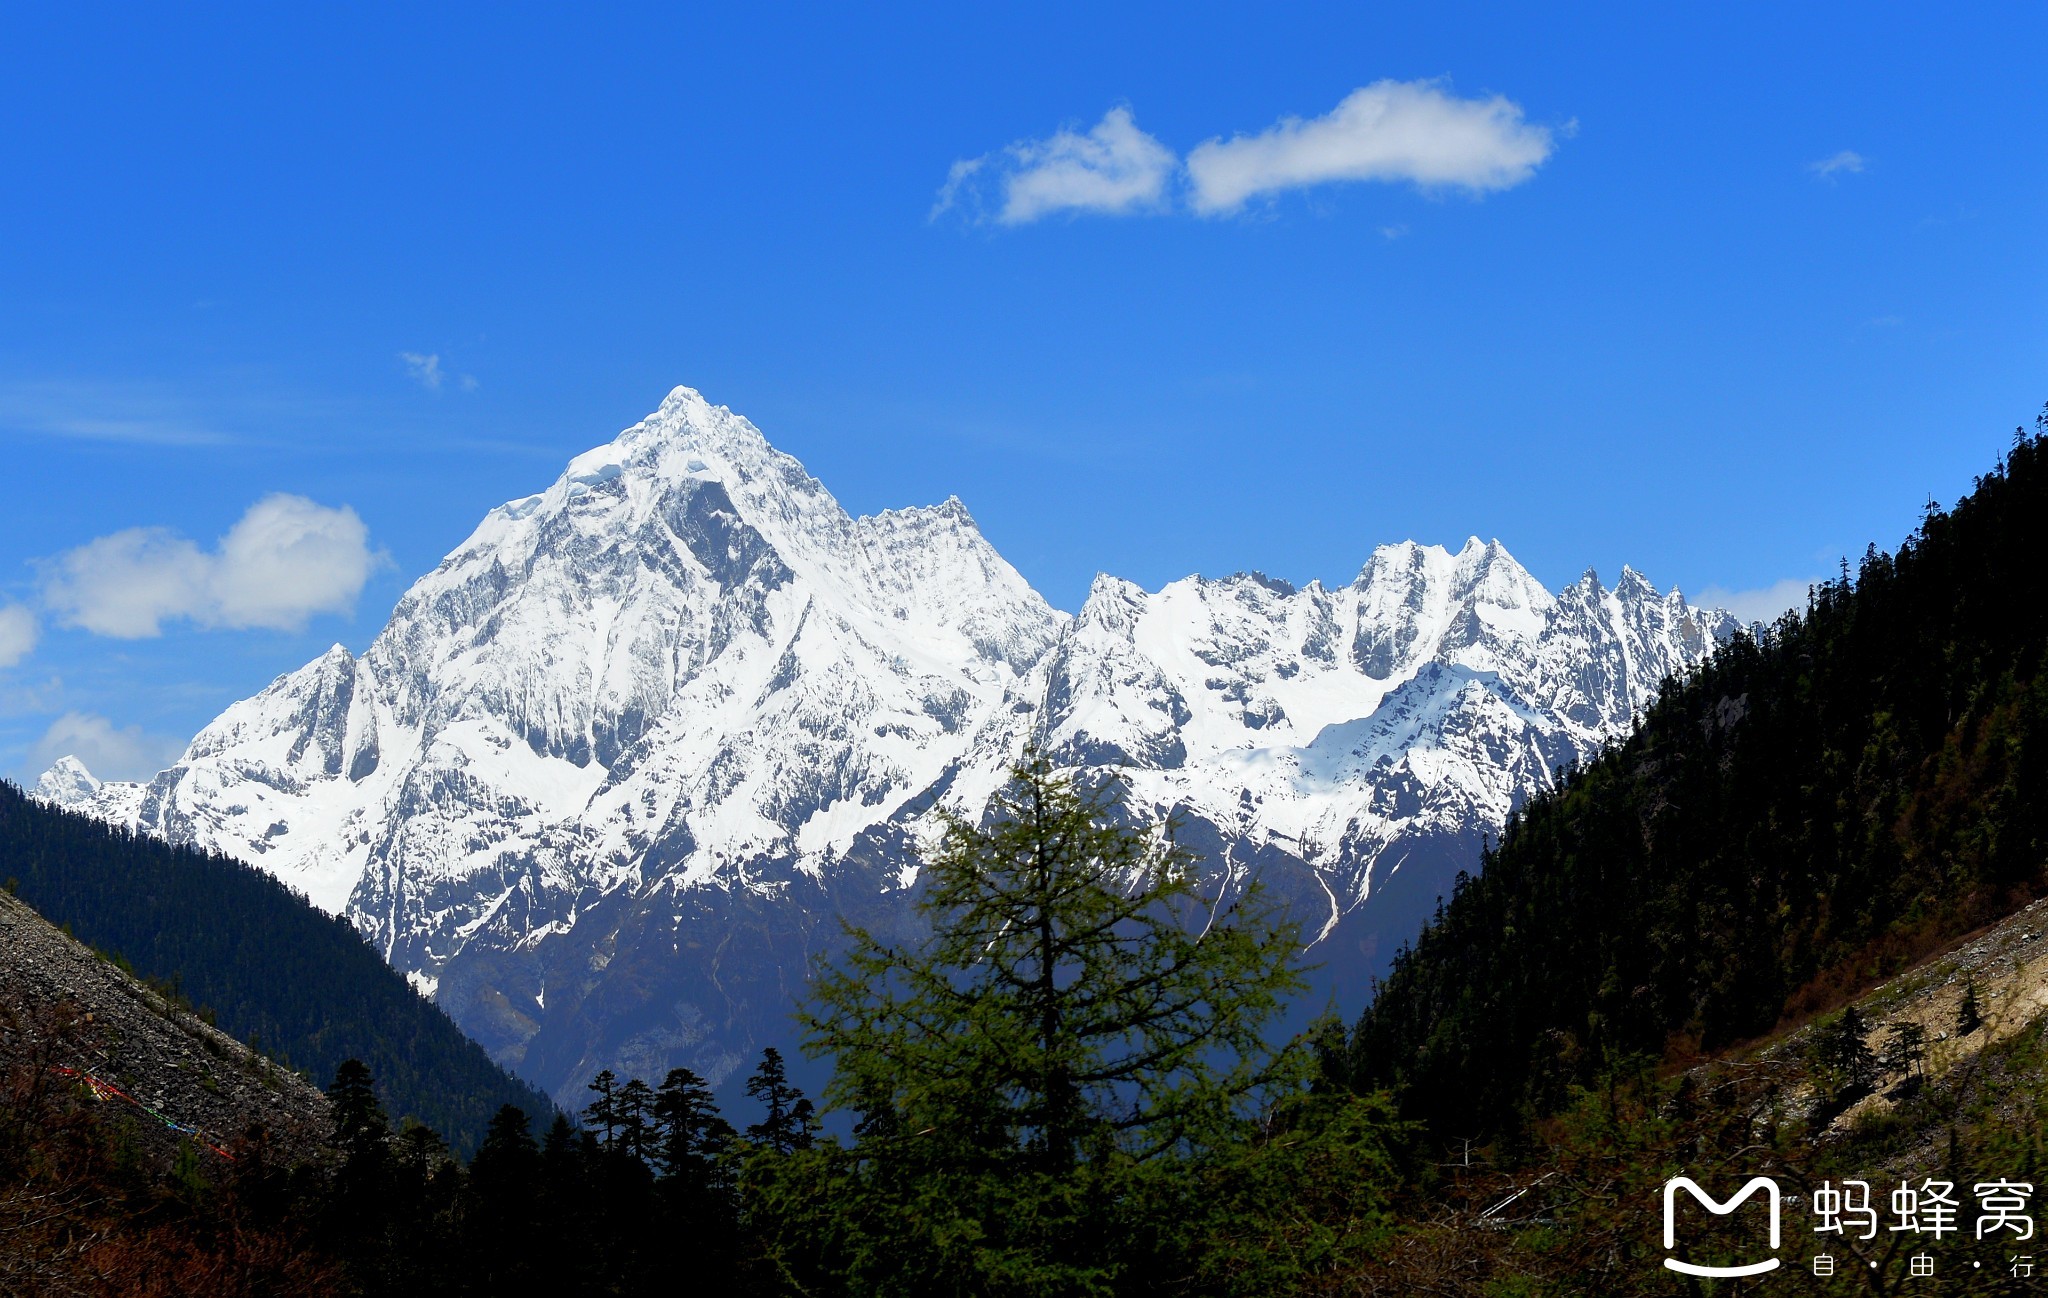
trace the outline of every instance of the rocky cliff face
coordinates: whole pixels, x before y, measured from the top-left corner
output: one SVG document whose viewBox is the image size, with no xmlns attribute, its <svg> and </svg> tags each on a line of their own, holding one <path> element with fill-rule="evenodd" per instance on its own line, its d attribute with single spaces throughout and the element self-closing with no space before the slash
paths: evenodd
<svg viewBox="0 0 2048 1298">
<path fill-rule="evenodd" d="M 1382 546 L 1348 586 L 1298 588 L 1256 575 L 1182 580 L 1154 594 L 1105 576 L 1073 618 L 1050 608 L 988 544 L 958 501 L 856 519 L 746 421 L 680 388 L 650 418 L 575 460 L 547 491 L 494 509 L 469 539 L 403 597 L 384 631 L 359 659 L 339 647 L 223 713 L 172 767 L 145 784 L 104 783 L 63 762 L 38 786 L 42 796 L 171 838 L 217 848 L 270 870 L 353 922 L 501 1060 L 565 1096 L 600 1066 L 650 1077 L 681 1061 L 716 1079 L 778 1039 L 809 960 L 835 940 L 840 918 L 887 928 L 904 924 L 918 836 L 939 804 L 975 813 L 1027 742 L 1078 768 L 1122 768 L 1141 807 L 1176 817 L 1226 889 L 1259 874 L 1296 906 L 1330 980 L 1374 969 L 1520 800 L 1623 728 L 1665 675 L 1698 661 L 1736 627 L 1627 571 L 1613 591 L 1589 575 L 1551 594 L 1496 544 Z"/>
</svg>

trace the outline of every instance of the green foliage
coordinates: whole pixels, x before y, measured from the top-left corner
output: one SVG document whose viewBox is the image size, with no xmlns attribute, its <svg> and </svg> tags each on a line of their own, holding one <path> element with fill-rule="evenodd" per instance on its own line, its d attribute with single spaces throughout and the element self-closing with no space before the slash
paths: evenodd
<svg viewBox="0 0 2048 1298">
<path fill-rule="evenodd" d="M 1888 1025 L 1885 1030 L 1883 1046 L 1879 1054 L 1879 1063 L 1886 1073 L 1917 1074 L 1924 1065 L 1927 1057 L 1925 1029 L 1917 1023 L 1902 1021 Z"/>
<path fill-rule="evenodd" d="M 1351 1069 L 1359 1086 L 1399 1086 L 1405 1111 L 1441 1132 L 1517 1131 L 1628 1055 L 1684 1060 L 1810 1017 L 2048 888 L 2048 642 L 2048 442 L 2028 436 L 1951 511 L 1933 510 L 1895 556 L 1869 550 L 1854 579 L 1817 586 L 1803 614 L 1788 614 L 1757 637 L 1740 636 L 1687 678 L 1668 682 L 1632 735 L 1530 802 L 1391 971 L 1352 1036 Z"/>
<path fill-rule="evenodd" d="M 904 1127 L 946 1127 L 972 1140 L 1010 1142 L 1020 1163 L 1055 1173 L 1113 1152 L 1139 1162 L 1215 1140 L 1260 1090 L 1279 1081 L 1292 1059 L 1276 1059 L 1261 1032 L 1303 982 L 1292 961 L 1298 936 L 1254 886 L 1225 908 L 1196 895 L 1192 860 L 1164 834 L 1119 823 L 1113 814 L 1116 786 L 1089 793 L 1034 756 L 994 802 L 986 828 L 953 817 L 926 865 L 920 909 L 930 925 L 930 939 L 915 947 L 892 947 L 858 931 L 843 966 L 818 978 L 805 1019 L 816 1052 L 832 1055 L 839 1070 L 828 1099 L 856 1109 L 884 1101 Z"/>
<path fill-rule="evenodd" d="M 1361 1097 L 1335 1091 L 1288 1096 L 1248 1139 L 1219 1148 L 1147 1186 L 1155 1198 L 1137 1213 L 1148 1231 L 1160 1236 L 1151 1246 L 1160 1275 L 1180 1277 L 1189 1290 L 1207 1294 L 1262 1295 L 1313 1291 L 1317 1281 L 1356 1272 L 1384 1247 L 1396 1226 L 1389 1199 L 1405 1177 L 1393 1150 L 1405 1134 L 1386 1097 Z"/>
<path fill-rule="evenodd" d="M 1881 1076 L 1877 1055 L 1867 1045 L 1868 1022 L 1855 1005 L 1847 1007 L 1819 1033 L 1815 1043 L 1818 1072 L 1838 1105 L 1866 1094 Z"/>
<path fill-rule="evenodd" d="M 828 1102 L 859 1117 L 854 1138 L 749 1161 L 741 1187 L 750 1222 L 780 1282 L 800 1291 L 884 1295 L 1075 1295 L 1167 1291 L 1283 1293 L 1367 1245 L 1379 1230 L 1393 1124 L 1385 1107 L 1344 1094 L 1309 1095 L 1310 1051 L 1269 1049 L 1262 1033 L 1300 983 L 1296 934 L 1254 886 L 1226 907 L 1196 893 L 1192 862 L 1163 829 L 1121 816 L 1116 785 L 1086 790 L 1035 755 L 1019 766 L 982 825 L 952 818 L 925 863 L 920 904 L 930 935 L 898 946 L 857 931 L 841 966 L 817 977 L 805 1016 L 810 1049 L 835 1060 Z M 1309 1211 L 1300 1178 L 1316 1178 L 1331 1211 Z"/>
<path fill-rule="evenodd" d="M 274 878 L 222 856 L 171 845 L 43 804 L 0 780 L 0 868 L 17 881 L 20 899 L 180 1003 L 203 1006 L 222 1029 L 245 1040 L 261 1039 L 267 1052 L 313 1077 L 328 1077 L 345 1059 L 360 1059 L 371 1069 L 389 1109 L 449 1133 L 459 1150 L 473 1150 L 494 1112 L 506 1102 L 544 1113 L 549 1103 L 539 1092 L 505 1073 L 438 1008 L 423 999 L 343 919 L 324 916 Z"/>
</svg>

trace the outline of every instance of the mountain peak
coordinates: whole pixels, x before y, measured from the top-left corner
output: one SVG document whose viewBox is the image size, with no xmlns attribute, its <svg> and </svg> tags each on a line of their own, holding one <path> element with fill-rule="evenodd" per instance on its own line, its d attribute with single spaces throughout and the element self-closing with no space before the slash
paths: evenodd
<svg viewBox="0 0 2048 1298">
<path fill-rule="evenodd" d="M 1649 578 L 1624 563 L 1617 581 L 1616 594 L 1626 593 L 1640 597 L 1662 598 L 1662 594 Z"/>
<path fill-rule="evenodd" d="M 1419 574 L 1429 569 L 1449 565 L 1454 558 L 1443 546 L 1422 544 L 1410 539 L 1399 542 L 1381 544 L 1375 547 L 1353 582 L 1359 586 L 1369 585 L 1377 577 L 1390 576 L 1397 573 Z"/>
<path fill-rule="evenodd" d="M 712 404 L 694 389 L 679 385 L 668 394 L 653 413 L 620 433 L 609 446 L 596 448 L 577 459 L 602 458 L 612 450 L 706 452 L 742 462 L 772 457 L 787 460 L 750 421 L 723 406 Z"/>
<path fill-rule="evenodd" d="M 1497 830 L 1516 803 L 1619 730 L 1669 669 L 1697 661 L 1710 639 L 1631 600 L 1626 624 L 1595 597 L 1565 611 L 1496 541 L 1380 546 L 1351 588 L 1307 593 L 1258 572 L 1171 582 L 1156 593 L 1105 573 L 1075 617 L 1053 610 L 980 532 L 960 498 L 856 517 L 748 420 L 680 386 L 643 420 L 572 460 L 546 489 L 493 510 L 466 542 L 411 587 L 360 660 L 340 646 L 226 711 L 152 782 L 99 784 L 75 759 L 52 768 L 43 796 L 168 839 L 232 852 L 349 919 L 500 1058 L 554 1087 L 581 1088 L 583 1065 L 690 1066 L 721 1077 L 754 1051 L 819 918 L 851 909 L 889 921 L 935 807 L 978 816 L 1021 746 L 1036 736 L 1082 767 L 1129 769 L 1139 806 L 1204 824 L 1230 864 L 1239 846 L 1272 857 L 1322 931 L 1382 892 L 1391 869 L 1433 885 L 1447 844 Z M 562 971 L 599 970 L 631 941 L 621 980 Z M 730 963 L 706 934 L 740 934 Z M 627 1006 L 643 973 L 655 1001 Z"/>
<path fill-rule="evenodd" d="M 101 787 L 101 783 L 75 755 L 65 755 L 57 759 L 39 778 L 34 791 L 37 796 L 56 805 L 70 806 L 89 802 Z"/>
</svg>

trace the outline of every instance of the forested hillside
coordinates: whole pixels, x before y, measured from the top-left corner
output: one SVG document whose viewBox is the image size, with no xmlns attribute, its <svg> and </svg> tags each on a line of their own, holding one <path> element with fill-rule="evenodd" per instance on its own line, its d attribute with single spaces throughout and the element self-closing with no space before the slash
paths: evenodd
<svg viewBox="0 0 2048 1298">
<path fill-rule="evenodd" d="M 2048 677 L 2048 415 L 1951 511 L 1934 510 L 1894 555 L 1869 548 L 1856 571 L 1815 589 L 1805 611 L 1727 647 L 1704 667 L 1667 685 L 1632 735 L 1529 804 L 1391 970 L 1351 1037 L 1351 1069 L 1359 1087 L 1399 1086 L 1409 1113 L 1446 1132 L 1509 1131 L 1632 1055 L 1675 1060 L 1724 1047 L 1824 1009 L 2048 890 Z"/>
<path fill-rule="evenodd" d="M 505 1073 L 434 1005 L 422 998 L 344 920 L 324 916 L 270 876 L 221 856 L 166 845 L 39 802 L 0 781 L 0 881 L 51 922 L 132 967 L 141 976 L 174 989 L 223 1029 L 324 1082 L 345 1059 L 361 1058 L 376 1075 L 387 1108 L 438 1129 L 460 1150 L 474 1149 L 499 1106 L 510 1103 L 540 1115 L 552 1109 L 542 1094 Z"/>
</svg>

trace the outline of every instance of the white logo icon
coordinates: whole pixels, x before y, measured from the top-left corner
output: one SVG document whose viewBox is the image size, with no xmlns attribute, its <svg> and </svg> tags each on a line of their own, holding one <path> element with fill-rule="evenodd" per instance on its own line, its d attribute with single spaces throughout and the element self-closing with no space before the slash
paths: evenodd
<svg viewBox="0 0 2048 1298">
<path fill-rule="evenodd" d="M 1664 1248 L 1669 1251 L 1676 1247 L 1676 1193 L 1681 1187 L 1712 1214 L 1727 1216 L 1753 1195 L 1763 1192 L 1769 1208 L 1769 1242 L 1771 1250 L 1776 1251 L 1781 1244 L 1780 1194 L 1776 1181 L 1764 1176 L 1754 1177 L 1726 1201 L 1716 1201 L 1689 1177 L 1681 1176 L 1668 1180 L 1664 1189 Z M 1757 1275 L 1779 1268 L 1780 1262 L 1776 1257 L 1760 1262 L 1737 1266 L 1708 1266 L 1667 1257 L 1664 1264 L 1668 1269 L 1688 1275 L 1713 1278 Z"/>
</svg>

